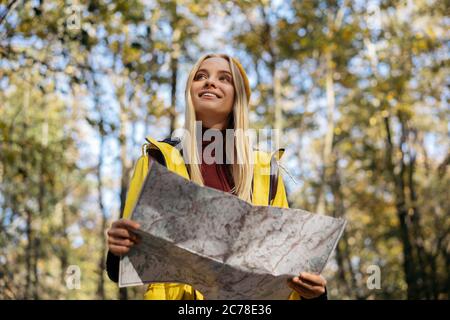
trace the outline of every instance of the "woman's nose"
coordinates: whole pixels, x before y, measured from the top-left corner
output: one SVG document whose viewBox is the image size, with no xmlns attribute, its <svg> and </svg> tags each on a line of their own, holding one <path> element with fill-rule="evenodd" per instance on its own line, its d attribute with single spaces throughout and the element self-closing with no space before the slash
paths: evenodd
<svg viewBox="0 0 450 320">
<path fill-rule="evenodd" d="M 206 81 L 205 85 L 206 87 L 213 86 L 215 87 L 216 86 L 215 81 L 213 78 L 208 78 Z"/>
</svg>

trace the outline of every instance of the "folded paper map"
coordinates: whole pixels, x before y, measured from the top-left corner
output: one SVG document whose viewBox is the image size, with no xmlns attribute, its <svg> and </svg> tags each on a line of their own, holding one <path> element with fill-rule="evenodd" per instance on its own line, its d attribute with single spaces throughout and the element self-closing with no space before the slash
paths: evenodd
<svg viewBox="0 0 450 320">
<path fill-rule="evenodd" d="M 207 187 L 200 186 L 168 170 L 163 166 L 153 161 L 132 214 L 131 219 L 141 224 L 138 233 L 143 240 L 126 254 L 120 260 L 119 287 L 133 286 L 156 282 L 172 282 L 189 284 L 202 293 L 205 299 L 287 299 L 292 290 L 286 285 L 286 280 L 303 272 L 321 273 L 342 234 L 346 224 L 345 220 L 311 213 L 303 210 L 263 206 L 255 206 L 233 195 Z"/>
</svg>

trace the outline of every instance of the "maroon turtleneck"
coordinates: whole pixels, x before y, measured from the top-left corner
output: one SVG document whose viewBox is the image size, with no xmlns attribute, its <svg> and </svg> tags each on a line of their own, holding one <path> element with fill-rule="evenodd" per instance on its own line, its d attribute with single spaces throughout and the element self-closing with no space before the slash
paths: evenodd
<svg viewBox="0 0 450 320">
<path fill-rule="evenodd" d="M 204 141 L 202 138 L 202 155 L 201 172 L 205 185 L 222 191 L 231 193 L 232 188 L 234 187 L 233 180 L 231 172 L 231 165 L 225 163 L 225 130 L 220 130 L 222 135 L 224 144 L 223 155 L 223 159 L 222 163 L 217 163 L 215 158 L 212 164 L 207 164 L 205 161 L 206 156 L 204 151 L 206 147 L 210 144 L 214 142 L 214 137 L 209 141 Z M 208 128 L 202 128 L 202 137 L 203 139 L 203 134 Z M 215 157 L 215 149 L 211 153 L 212 156 Z"/>
</svg>

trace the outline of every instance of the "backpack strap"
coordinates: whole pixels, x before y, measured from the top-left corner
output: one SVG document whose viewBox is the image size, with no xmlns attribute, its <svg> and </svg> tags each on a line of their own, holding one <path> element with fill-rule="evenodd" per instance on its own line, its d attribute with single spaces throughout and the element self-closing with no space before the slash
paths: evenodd
<svg viewBox="0 0 450 320">
<path fill-rule="evenodd" d="M 279 174 L 279 168 L 278 161 L 281 157 L 285 150 L 284 149 L 280 149 L 275 152 L 272 155 L 270 162 L 270 179 L 269 194 L 268 205 L 272 205 L 277 193 Z M 281 156 L 280 154 L 281 151 Z"/>
<path fill-rule="evenodd" d="M 274 158 L 273 156 L 272 156 L 270 164 L 270 181 L 269 194 L 268 205 L 272 205 L 276 195 L 278 183 L 278 166 L 277 162 Z"/>
<path fill-rule="evenodd" d="M 167 144 L 169 144 L 174 147 L 176 147 L 181 141 L 181 139 L 177 137 L 173 138 L 167 138 L 159 142 L 169 143 Z"/>
</svg>

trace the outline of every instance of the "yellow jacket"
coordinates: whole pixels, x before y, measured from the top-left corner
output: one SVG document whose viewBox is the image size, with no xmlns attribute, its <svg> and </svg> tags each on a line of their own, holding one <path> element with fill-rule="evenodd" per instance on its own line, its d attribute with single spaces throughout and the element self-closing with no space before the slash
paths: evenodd
<svg viewBox="0 0 450 320">
<path fill-rule="evenodd" d="M 269 201 L 274 206 L 288 208 L 288 202 L 286 197 L 285 186 L 278 172 L 274 172 L 273 159 L 279 160 L 285 150 L 280 149 L 271 154 L 260 151 L 255 151 L 255 158 L 253 188 L 252 203 L 255 205 L 269 205 Z M 166 142 L 159 142 L 149 137 L 146 140 L 150 143 L 143 145 L 143 153 L 136 163 L 129 187 L 123 214 L 123 218 L 129 219 L 139 195 L 140 190 L 148 171 L 148 148 L 155 149 L 161 153 L 168 169 L 182 176 L 189 180 L 188 172 L 182 156 L 177 148 Z M 203 300 L 203 295 L 188 284 L 176 283 L 150 283 L 144 298 L 150 300 Z M 277 187 L 274 198 L 270 200 L 271 190 L 271 185 L 270 173 L 277 175 L 276 183 Z M 299 295 L 294 291 L 287 297 L 290 300 L 296 300 L 300 299 Z"/>
</svg>

